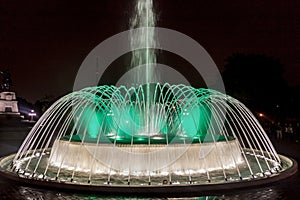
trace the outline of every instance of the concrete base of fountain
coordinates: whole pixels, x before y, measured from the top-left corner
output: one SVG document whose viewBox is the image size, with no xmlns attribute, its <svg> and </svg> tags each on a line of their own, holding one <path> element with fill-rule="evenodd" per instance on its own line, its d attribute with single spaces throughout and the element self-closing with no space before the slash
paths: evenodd
<svg viewBox="0 0 300 200">
<path fill-rule="evenodd" d="M 153 144 L 149 145 L 143 144 L 132 145 L 128 144 L 121 144 L 117 145 L 111 144 L 101 144 L 89 143 L 73 142 L 61 140 L 56 140 L 52 148 L 50 156 L 50 164 L 56 166 L 71 170 L 98 173 L 103 173 L 107 174 L 112 173 L 139 175 L 147 175 L 150 173 L 153 175 L 176 173 L 182 174 L 199 173 L 224 168 L 232 168 L 243 161 L 241 151 L 236 140 L 227 141 L 213 143 L 179 144 L 170 144 L 166 145 L 158 144 Z"/>
</svg>

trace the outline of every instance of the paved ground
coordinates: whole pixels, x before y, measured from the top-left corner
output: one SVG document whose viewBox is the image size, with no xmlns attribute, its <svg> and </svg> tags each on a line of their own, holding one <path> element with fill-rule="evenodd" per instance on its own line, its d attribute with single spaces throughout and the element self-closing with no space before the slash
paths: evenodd
<svg viewBox="0 0 300 200">
<path fill-rule="evenodd" d="M 17 185 L 16 183 L 12 183 L 0 178 L 0 199 L 73 199 L 142 199 L 144 198 L 120 197 L 105 197 L 94 194 L 71 193 L 60 191 L 48 190 L 28 187 L 23 185 Z M 288 179 L 263 187 L 245 190 L 238 190 L 230 194 L 219 195 L 215 197 L 211 197 L 208 199 L 282 199 L 300 199 L 299 195 L 300 193 L 300 175 L 299 171 L 296 175 Z M 17 151 L 23 140 L 26 136 L 30 129 L 30 124 L 21 123 L 14 119 L 5 119 L 0 117 L 0 157 L 8 155 Z M 300 163 L 300 144 L 292 140 L 281 140 L 271 139 L 278 153 L 294 158 Z M 203 199 L 198 197 L 193 199 Z M 202 198 L 206 200 L 206 197 Z"/>
</svg>

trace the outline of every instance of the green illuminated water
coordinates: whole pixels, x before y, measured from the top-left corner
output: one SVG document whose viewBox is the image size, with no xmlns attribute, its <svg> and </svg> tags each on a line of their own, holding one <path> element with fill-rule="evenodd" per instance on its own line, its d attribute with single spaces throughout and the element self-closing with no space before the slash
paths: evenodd
<svg viewBox="0 0 300 200">
<path fill-rule="evenodd" d="M 210 121 L 211 112 L 207 104 L 199 102 L 196 89 L 187 86 L 184 93 L 180 92 L 180 87 L 171 89 L 169 85 L 151 84 L 146 84 L 136 89 L 133 87 L 128 89 L 123 87 L 119 88 L 109 88 L 104 87 L 100 89 L 94 94 L 92 93 L 82 94 L 93 100 L 77 109 L 75 113 L 75 127 L 76 133 L 70 133 L 72 142 L 73 141 L 80 141 L 83 139 L 90 142 L 97 142 L 98 138 L 102 142 L 110 142 L 130 144 L 132 143 L 137 144 L 166 144 L 171 141 L 177 143 L 189 142 L 198 143 L 205 140 L 209 141 L 213 141 L 213 137 L 205 137 Z M 221 138 L 225 139 L 217 132 L 214 139 L 218 141 Z M 70 139 L 67 135 L 64 139 Z M 208 92 L 206 98 L 210 97 Z M 109 94 L 105 91 L 109 89 Z"/>
</svg>

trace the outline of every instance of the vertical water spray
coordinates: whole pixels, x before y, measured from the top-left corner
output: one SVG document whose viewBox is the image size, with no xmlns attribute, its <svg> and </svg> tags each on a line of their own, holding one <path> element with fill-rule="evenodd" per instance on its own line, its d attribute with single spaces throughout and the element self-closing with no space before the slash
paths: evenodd
<svg viewBox="0 0 300 200">
<path fill-rule="evenodd" d="M 142 34 L 140 34 L 134 30 L 135 28 L 148 27 L 154 27 L 156 24 L 156 16 L 154 10 L 153 4 L 153 0 L 136 0 L 136 2 L 133 16 L 130 20 L 131 37 L 130 39 L 131 45 L 131 49 L 135 49 L 142 44 L 142 46 L 146 46 L 146 49 L 137 50 L 132 52 L 131 64 L 131 68 L 136 66 L 145 65 L 145 72 L 143 77 L 139 74 L 135 74 L 133 78 L 133 83 L 152 83 L 158 81 L 155 75 L 154 70 L 153 63 L 156 63 L 156 57 L 154 49 L 149 49 L 150 46 L 153 47 L 157 46 L 155 39 L 154 29 L 143 29 Z"/>
<path fill-rule="evenodd" d="M 152 107 L 151 98 L 150 83 L 160 82 L 155 74 L 154 63 L 156 63 L 156 57 L 154 49 L 150 49 L 150 47 L 155 47 L 156 45 L 155 34 L 153 29 L 143 29 L 141 34 L 134 30 L 136 28 L 154 27 L 156 24 L 156 18 L 153 5 L 153 0 L 136 0 L 135 6 L 134 13 L 130 21 L 131 37 L 130 35 L 131 48 L 135 51 L 132 51 L 131 64 L 131 68 L 139 66 L 143 66 L 141 69 L 137 70 L 137 73 L 134 73 L 132 79 L 132 84 L 136 86 L 140 84 L 147 84 L 145 104 L 145 111 L 146 115 L 145 122 L 147 131 L 149 135 L 151 130 L 150 131 L 149 123 L 152 119 L 149 119 L 149 113 Z M 145 49 L 134 50 L 139 46 L 145 46 Z"/>
</svg>

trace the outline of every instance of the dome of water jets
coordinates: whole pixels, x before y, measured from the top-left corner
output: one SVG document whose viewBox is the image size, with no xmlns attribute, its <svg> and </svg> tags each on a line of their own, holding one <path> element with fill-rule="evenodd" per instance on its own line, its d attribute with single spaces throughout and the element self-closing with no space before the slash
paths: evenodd
<svg viewBox="0 0 300 200">
<path fill-rule="evenodd" d="M 102 86 L 86 88 L 66 95 L 53 104 L 44 114 L 35 125 L 15 156 L 11 169 L 22 177 L 82 184 L 140 185 L 181 184 L 200 184 L 211 182 L 237 181 L 243 179 L 254 179 L 270 175 L 277 172 L 280 168 L 280 160 L 277 154 L 263 129 L 251 112 L 240 102 L 233 98 L 219 92 L 208 89 L 197 89 L 186 85 L 149 84 L 135 88 L 108 86 Z"/>
</svg>

